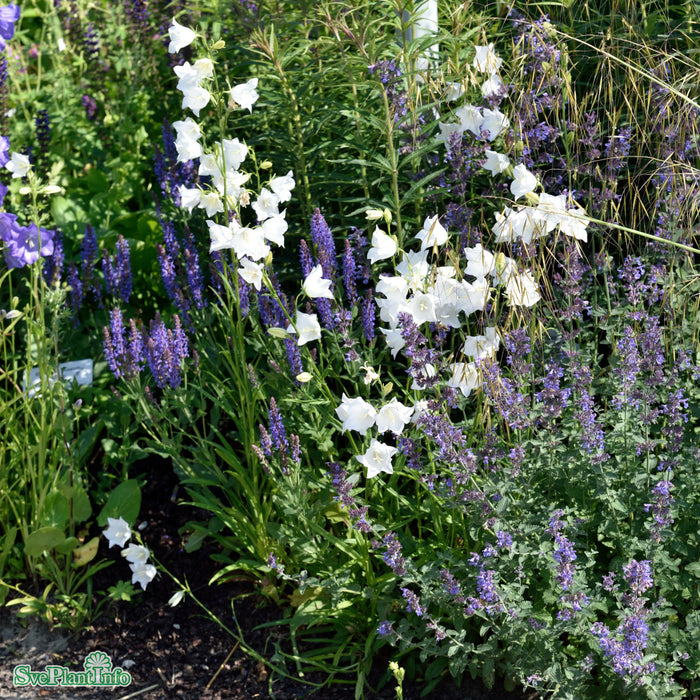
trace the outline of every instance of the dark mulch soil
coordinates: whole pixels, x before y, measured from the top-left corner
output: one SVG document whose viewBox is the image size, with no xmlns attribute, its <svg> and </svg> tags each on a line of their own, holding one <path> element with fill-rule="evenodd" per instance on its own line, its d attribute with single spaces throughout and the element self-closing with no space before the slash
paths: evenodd
<svg viewBox="0 0 700 700">
<path fill-rule="evenodd" d="M 160 575 L 147 589 L 138 604 L 121 604 L 94 622 L 89 628 L 71 637 L 57 629 L 52 632 L 35 620 L 21 627 L 11 609 L 0 609 L 0 697 L 21 700 L 44 697 L 65 700 L 99 700 L 106 698 L 157 700 L 164 698 L 184 698 L 194 700 L 237 700 L 274 697 L 280 700 L 314 697 L 323 700 L 352 700 L 355 696 L 354 679 L 318 690 L 293 678 L 282 677 L 245 653 L 233 638 L 210 620 L 192 600 L 186 599 L 173 609 L 167 602 L 175 590 L 171 581 Z M 158 559 L 178 578 L 186 577 L 198 597 L 223 623 L 233 627 L 231 601 L 235 599 L 234 609 L 246 643 L 265 658 L 273 656 L 276 646 L 291 651 L 283 626 L 263 629 L 256 627 L 281 618 L 280 609 L 266 603 L 253 582 L 237 581 L 217 586 L 206 585 L 216 568 L 207 550 L 184 554 L 178 530 L 198 513 L 175 504 L 171 496 L 176 481 L 169 469 L 160 464 L 150 471 L 144 491 L 140 518 L 147 524 L 141 534 L 144 541 Z M 12 670 L 18 663 L 30 663 L 34 672 L 55 663 L 81 672 L 85 656 L 94 649 L 106 652 L 115 667 L 128 668 L 133 682 L 125 689 L 83 689 L 15 688 L 12 683 Z M 467 677 L 459 687 L 449 678 L 425 697 L 443 700 L 528 700 L 524 693 L 509 693 L 499 684 L 490 690 Z M 129 567 L 103 539 L 99 556 L 115 560 L 115 564 L 97 576 L 96 589 L 109 587 L 120 577 L 130 581 Z M 375 692 L 365 691 L 365 698 L 394 699 L 392 678 Z M 423 691 L 419 684 L 404 682 L 404 699 L 418 699 Z M 377 677 L 371 679 L 372 688 L 380 686 L 387 662 L 376 662 Z M 320 674 L 305 677 L 318 685 L 326 679 Z M 296 668 L 287 666 L 290 676 L 295 676 Z"/>
</svg>

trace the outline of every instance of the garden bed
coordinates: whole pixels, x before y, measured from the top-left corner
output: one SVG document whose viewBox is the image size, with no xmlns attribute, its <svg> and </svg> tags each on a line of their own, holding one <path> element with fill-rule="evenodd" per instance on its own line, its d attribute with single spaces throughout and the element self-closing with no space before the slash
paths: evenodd
<svg viewBox="0 0 700 700">
<path fill-rule="evenodd" d="M 45 697 L 60 700 L 100 700 L 110 698 L 138 697 L 144 700 L 175 698 L 210 700 L 245 700 L 271 697 L 280 700 L 317 697 L 321 700 L 353 700 L 355 679 L 342 677 L 343 683 L 316 690 L 312 685 L 280 676 L 242 650 L 239 643 L 220 628 L 190 599 L 186 598 L 176 607 L 169 606 L 170 582 L 159 577 L 135 605 L 123 603 L 105 613 L 84 630 L 73 635 L 59 628 L 51 630 L 35 617 L 20 622 L 12 608 L 0 608 L 0 697 L 24 700 Z M 176 576 L 186 577 L 199 600 L 216 616 L 230 625 L 232 600 L 246 643 L 265 659 L 273 655 L 277 645 L 289 653 L 291 648 L 284 626 L 272 630 L 255 628 L 278 619 L 283 611 L 262 597 L 258 586 L 251 582 L 241 581 L 211 587 L 207 585 L 217 566 L 210 558 L 211 550 L 205 548 L 190 554 L 182 553 L 180 530 L 196 513 L 193 509 L 175 504 L 171 496 L 177 483 L 167 462 L 156 458 L 136 466 L 149 477 L 143 491 L 144 540 L 158 559 Z M 34 671 L 53 663 L 82 671 L 84 657 L 94 649 L 106 652 L 116 667 L 128 668 L 133 680 L 128 688 L 70 690 L 18 688 L 12 684 L 12 670 L 18 664 L 30 664 Z M 481 682 L 466 678 L 460 687 L 448 678 L 425 697 L 429 700 L 524 700 L 533 696 L 507 692 L 499 682 L 490 691 Z M 116 561 L 94 584 L 111 584 L 118 568 L 126 578 L 129 567 L 103 544 L 100 554 Z M 394 683 L 385 679 L 381 690 L 363 697 L 394 700 Z M 405 682 L 405 700 L 417 700 L 422 693 L 420 684 Z M 377 659 L 372 682 L 379 684 L 388 660 Z M 325 680 L 320 673 L 310 673 L 307 679 L 317 685 Z"/>
<path fill-rule="evenodd" d="M 477 697 L 498 683 L 564 699 L 677 700 L 700 693 L 700 227 L 700 123 L 697 2 L 547 3 L 484 3 L 388 0 L 343 2 L 213 1 L 177 7 L 167 0 L 30 0 L 0 7 L 0 473 L 0 601 L 30 618 L 25 631 L 4 608 L 3 679 L 47 684 L 40 667 L 52 660 L 50 673 L 122 688 L 69 694 L 194 697 Z M 74 632 L 69 638 L 41 626 L 38 619 Z"/>
</svg>

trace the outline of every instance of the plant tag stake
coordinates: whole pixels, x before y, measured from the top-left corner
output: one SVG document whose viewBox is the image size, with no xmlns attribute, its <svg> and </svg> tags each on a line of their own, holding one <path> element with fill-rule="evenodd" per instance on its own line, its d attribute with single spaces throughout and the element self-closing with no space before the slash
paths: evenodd
<svg viewBox="0 0 700 700">
<path fill-rule="evenodd" d="M 93 359 L 82 360 L 59 363 L 58 372 L 60 379 L 66 382 L 75 381 L 79 386 L 90 385 L 93 379 Z M 40 376 L 38 367 L 33 367 L 29 373 L 29 383 L 28 396 L 31 398 L 37 393 L 33 388 L 40 384 Z M 52 386 L 56 380 L 56 376 L 54 373 L 49 381 Z M 25 374 L 24 390 L 27 391 L 26 372 Z"/>
</svg>

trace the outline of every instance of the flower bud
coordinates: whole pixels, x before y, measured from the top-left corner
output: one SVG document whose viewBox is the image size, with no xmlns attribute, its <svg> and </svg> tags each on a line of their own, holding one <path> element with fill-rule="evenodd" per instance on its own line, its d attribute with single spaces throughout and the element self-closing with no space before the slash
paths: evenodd
<svg viewBox="0 0 700 700">
<path fill-rule="evenodd" d="M 267 330 L 269 335 L 275 338 L 286 339 L 284 338 L 290 337 L 286 330 L 278 327 L 272 327 Z"/>
<path fill-rule="evenodd" d="M 506 267 L 506 257 L 503 252 L 499 252 L 496 257 L 495 262 L 495 266 L 496 270 L 499 275 L 503 273 Z"/>
<path fill-rule="evenodd" d="M 180 590 L 173 594 L 169 600 L 167 604 L 171 607 L 175 607 L 181 602 L 184 597 L 184 591 Z"/>
</svg>

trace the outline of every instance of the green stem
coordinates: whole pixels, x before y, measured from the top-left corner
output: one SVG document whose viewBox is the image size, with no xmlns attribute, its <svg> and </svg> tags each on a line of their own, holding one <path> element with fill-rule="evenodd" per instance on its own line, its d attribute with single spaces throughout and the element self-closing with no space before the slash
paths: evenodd
<svg viewBox="0 0 700 700">
<path fill-rule="evenodd" d="M 288 127 L 292 133 L 292 137 L 296 144 L 297 156 L 299 163 L 299 168 L 301 175 L 302 193 L 302 205 L 304 217 L 308 222 L 311 218 L 312 212 L 312 207 L 307 163 L 304 145 L 303 130 L 301 119 L 301 115 L 298 102 L 294 93 L 290 86 L 283 68 L 279 60 L 275 58 L 275 66 L 281 78 L 283 89 L 292 107 L 292 119 L 290 124 L 288 121 Z"/>
<path fill-rule="evenodd" d="M 401 219 L 401 205 L 398 182 L 398 159 L 393 138 L 394 128 L 394 123 L 386 91 L 382 90 L 387 129 L 387 156 L 391 166 L 392 192 L 398 243 L 398 248 L 403 248 L 402 220 Z"/>
</svg>

